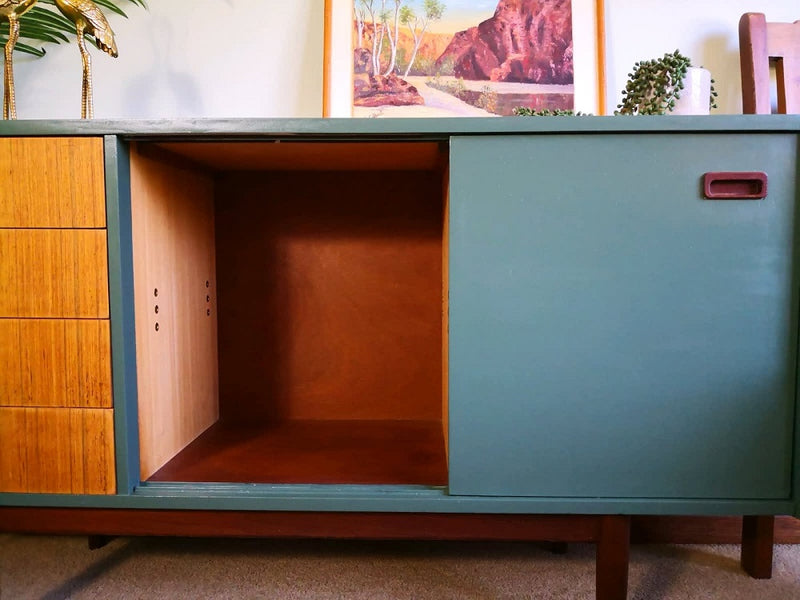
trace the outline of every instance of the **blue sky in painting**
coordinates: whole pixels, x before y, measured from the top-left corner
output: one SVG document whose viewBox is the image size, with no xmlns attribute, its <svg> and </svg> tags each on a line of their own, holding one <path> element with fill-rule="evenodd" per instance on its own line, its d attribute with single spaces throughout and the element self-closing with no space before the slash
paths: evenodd
<svg viewBox="0 0 800 600">
<path fill-rule="evenodd" d="M 429 30 L 436 32 L 447 32 L 451 33 L 477 25 L 482 21 L 491 17 L 498 5 L 498 0 L 441 0 L 445 7 L 442 20 L 431 24 Z M 409 2 L 415 9 L 420 10 L 422 5 L 422 0 L 410 0 Z"/>
<path fill-rule="evenodd" d="M 499 0 L 439 0 L 446 6 L 441 20 L 429 23 L 428 31 L 439 33 L 453 33 L 476 25 L 492 16 L 497 8 Z M 412 7 L 417 14 L 423 14 L 423 0 L 404 0 L 403 4 Z M 382 0 L 374 0 L 374 6 L 379 9 Z M 386 0 L 387 8 L 394 4 Z M 360 0 L 354 0 L 355 4 Z"/>
</svg>

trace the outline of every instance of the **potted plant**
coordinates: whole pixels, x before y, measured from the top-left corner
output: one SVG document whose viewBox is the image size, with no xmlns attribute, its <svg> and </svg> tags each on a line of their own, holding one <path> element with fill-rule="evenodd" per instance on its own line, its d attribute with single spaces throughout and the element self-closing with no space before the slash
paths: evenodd
<svg viewBox="0 0 800 600">
<path fill-rule="evenodd" d="M 679 114 L 708 114 L 711 108 L 716 108 L 714 83 L 708 70 L 690 65 L 692 61 L 677 50 L 673 53 L 667 53 L 661 58 L 637 62 L 628 77 L 626 87 L 622 92 L 623 98 L 615 114 L 663 115 L 668 113 Z"/>
</svg>

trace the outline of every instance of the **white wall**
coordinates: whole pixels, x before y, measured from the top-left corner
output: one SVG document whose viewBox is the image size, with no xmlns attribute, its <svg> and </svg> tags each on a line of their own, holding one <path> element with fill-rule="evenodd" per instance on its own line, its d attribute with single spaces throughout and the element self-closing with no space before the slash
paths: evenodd
<svg viewBox="0 0 800 600">
<path fill-rule="evenodd" d="M 121 56 L 115 60 L 94 50 L 95 116 L 99 118 L 252 117 L 304 117 L 321 115 L 324 0 L 149 0 L 149 12 L 130 5 L 128 20 L 109 15 L 117 36 Z M 611 111 L 618 102 L 628 73 L 636 60 L 654 58 L 677 49 L 712 70 L 720 96 L 718 113 L 741 113 L 740 81 L 738 55 L 738 19 L 744 11 L 766 12 L 768 20 L 800 20 L 800 0 L 606 0 L 607 62 L 607 105 Z M 19 118 L 74 118 L 79 115 L 81 67 L 76 45 L 49 46 L 45 59 L 32 59 L 18 55 L 15 61 Z"/>
<path fill-rule="evenodd" d="M 717 109 L 711 114 L 742 113 L 738 34 L 738 20 L 744 12 L 763 12 L 769 21 L 800 21 L 800 0 L 606 0 L 607 66 L 607 105 L 610 113 L 619 102 L 629 72 L 638 60 L 655 58 L 678 49 L 698 66 L 703 66 L 711 70 L 719 96 Z"/>
<path fill-rule="evenodd" d="M 323 0 L 149 0 L 147 11 L 130 4 L 126 9 L 129 20 L 110 14 L 108 18 L 116 34 L 120 55 L 116 60 L 92 48 L 95 118 L 248 117 L 319 116 L 322 104 Z M 25 58 L 18 54 L 15 60 L 18 118 L 77 118 L 80 112 L 81 62 L 76 44 L 46 45 L 48 55 L 41 59 Z"/>
</svg>

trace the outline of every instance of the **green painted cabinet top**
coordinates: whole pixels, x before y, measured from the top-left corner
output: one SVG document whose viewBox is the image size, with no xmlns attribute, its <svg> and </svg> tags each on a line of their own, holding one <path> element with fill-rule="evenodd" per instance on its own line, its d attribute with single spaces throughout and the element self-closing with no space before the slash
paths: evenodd
<svg viewBox="0 0 800 600">
<path fill-rule="evenodd" d="M 517 117 L 495 118 L 355 119 L 288 118 L 276 119 L 218 119 L 200 118 L 145 120 L 24 120 L 0 121 L 0 136 L 114 135 L 130 139 L 158 138 L 207 140 L 211 138 L 242 139 L 313 137 L 317 139 L 336 137 L 352 138 L 379 137 L 399 141 L 406 138 L 433 137 L 440 138 L 450 135 L 534 134 L 648 132 L 729 132 L 800 131 L 800 115 L 716 115 L 708 117 L 685 116 L 655 117 Z"/>
<path fill-rule="evenodd" d="M 453 139 L 451 150 L 449 379 L 450 391 L 450 493 L 470 495 L 661 498 L 790 498 L 794 422 L 798 274 L 794 256 L 796 221 L 797 136 L 785 134 L 708 134 L 689 136 L 665 135 L 563 135 Z M 706 200 L 702 193 L 703 174 L 717 171 L 764 171 L 768 174 L 769 195 L 763 200 Z"/>
</svg>

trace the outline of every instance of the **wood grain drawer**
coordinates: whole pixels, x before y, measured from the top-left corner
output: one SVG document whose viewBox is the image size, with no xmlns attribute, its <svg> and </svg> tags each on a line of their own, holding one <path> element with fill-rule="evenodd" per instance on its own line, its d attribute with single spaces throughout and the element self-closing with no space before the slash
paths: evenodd
<svg viewBox="0 0 800 600">
<path fill-rule="evenodd" d="M 29 229 L 0 229 L 0 317 L 67 318 L 109 318 L 106 232 L 101 230 Z"/>
<path fill-rule="evenodd" d="M 106 408 L 112 407 L 110 332 L 110 323 L 106 320 L 76 320 L 0 319 L 0 406 L 35 407 Z"/>
<path fill-rule="evenodd" d="M 101 228 L 106 226 L 105 207 L 103 138 L 0 138 L 0 197 L 0 227 L 39 228 Z"/>
<path fill-rule="evenodd" d="M 112 494 L 116 491 L 114 454 L 113 411 L 109 409 L 21 408 L 2 407 L 0 411 L 0 492 L 95 494 Z"/>
</svg>

